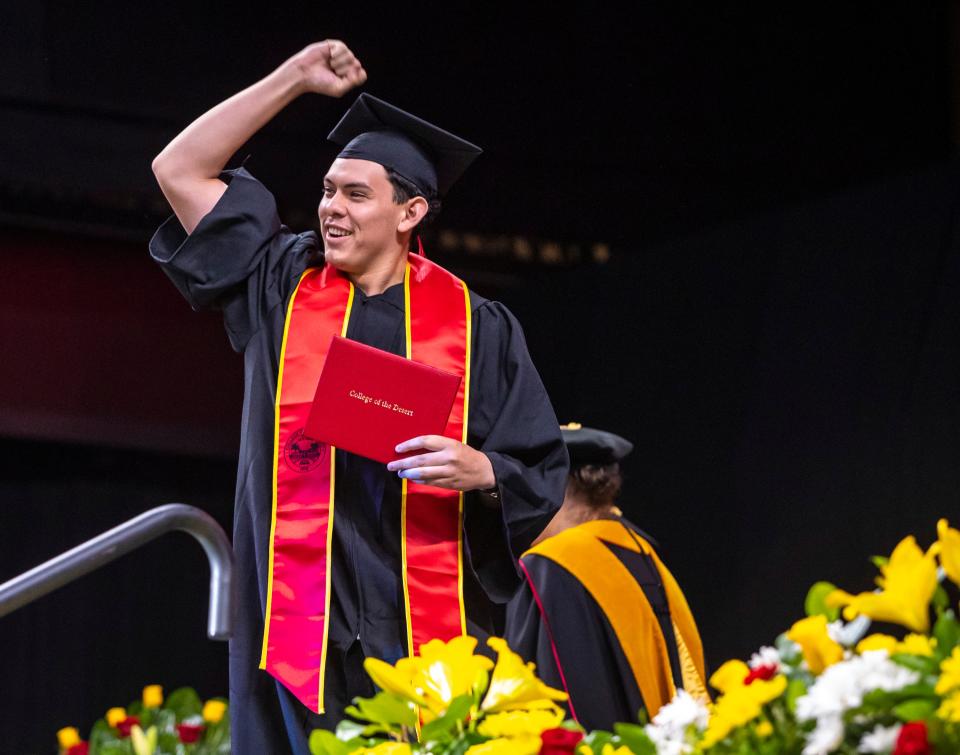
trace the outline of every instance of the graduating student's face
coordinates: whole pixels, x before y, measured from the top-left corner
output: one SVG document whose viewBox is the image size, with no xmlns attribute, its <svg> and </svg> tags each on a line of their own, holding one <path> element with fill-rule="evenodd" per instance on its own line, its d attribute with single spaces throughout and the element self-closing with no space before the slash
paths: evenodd
<svg viewBox="0 0 960 755">
<path fill-rule="evenodd" d="M 405 205 L 393 202 L 393 187 L 383 166 L 370 160 L 338 158 L 333 163 L 324 179 L 323 197 L 318 209 L 326 261 L 346 273 L 362 273 L 369 269 L 383 254 L 394 253 L 401 238 L 398 227 L 404 219 Z"/>
</svg>

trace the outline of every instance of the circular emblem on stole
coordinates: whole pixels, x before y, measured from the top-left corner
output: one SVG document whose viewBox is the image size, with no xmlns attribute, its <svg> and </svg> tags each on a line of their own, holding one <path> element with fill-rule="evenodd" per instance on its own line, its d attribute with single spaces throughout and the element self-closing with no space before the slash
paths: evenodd
<svg viewBox="0 0 960 755">
<path fill-rule="evenodd" d="M 302 473 L 310 472 L 327 460 L 329 453 L 329 448 L 327 444 L 304 435 L 302 428 L 292 433 L 287 440 L 284 451 L 284 458 L 287 465 L 291 470 Z"/>
</svg>

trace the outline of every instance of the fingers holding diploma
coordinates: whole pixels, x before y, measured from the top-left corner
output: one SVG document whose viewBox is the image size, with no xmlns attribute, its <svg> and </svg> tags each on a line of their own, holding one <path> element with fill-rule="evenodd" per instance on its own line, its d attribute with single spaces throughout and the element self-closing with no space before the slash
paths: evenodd
<svg viewBox="0 0 960 755">
<path fill-rule="evenodd" d="M 387 466 L 388 470 L 397 472 L 399 477 L 439 487 L 463 491 L 492 488 L 497 483 L 491 462 L 485 454 L 467 445 L 453 439 L 437 435 L 426 435 L 410 439 L 396 446 L 397 453 L 423 451 L 416 455 L 390 462 Z"/>
</svg>

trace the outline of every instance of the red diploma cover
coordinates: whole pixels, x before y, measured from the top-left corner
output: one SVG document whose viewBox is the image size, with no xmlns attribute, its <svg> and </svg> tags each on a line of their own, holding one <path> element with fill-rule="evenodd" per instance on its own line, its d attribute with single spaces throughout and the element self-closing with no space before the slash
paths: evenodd
<svg viewBox="0 0 960 755">
<path fill-rule="evenodd" d="M 416 451 L 400 454 L 395 451 L 396 445 L 419 435 L 443 435 L 461 382 L 460 376 L 335 335 L 332 340 L 319 380 L 304 435 L 336 447 L 383 463 L 422 452 Z"/>
</svg>

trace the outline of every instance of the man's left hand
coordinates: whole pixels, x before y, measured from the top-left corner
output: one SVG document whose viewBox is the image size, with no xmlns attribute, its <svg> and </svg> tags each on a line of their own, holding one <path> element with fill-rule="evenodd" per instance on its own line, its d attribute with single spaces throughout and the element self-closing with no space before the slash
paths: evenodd
<svg viewBox="0 0 960 755">
<path fill-rule="evenodd" d="M 427 435 L 414 438 L 397 445 L 395 450 L 400 453 L 423 449 L 424 453 L 390 462 L 386 468 L 391 471 L 397 471 L 400 477 L 433 486 L 463 491 L 493 488 L 497 483 L 491 462 L 485 454 L 467 445 L 453 439 L 436 435 Z"/>
</svg>

